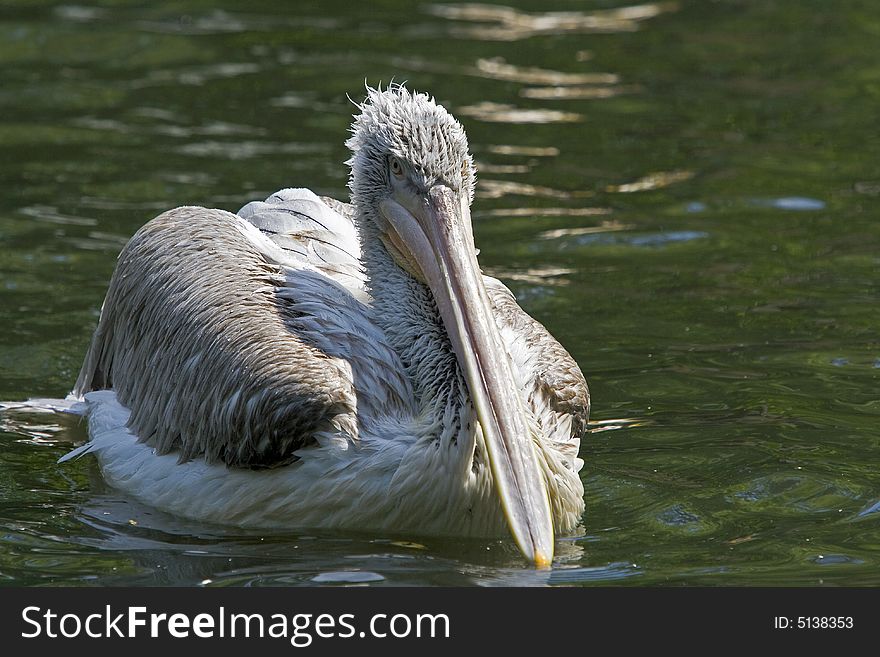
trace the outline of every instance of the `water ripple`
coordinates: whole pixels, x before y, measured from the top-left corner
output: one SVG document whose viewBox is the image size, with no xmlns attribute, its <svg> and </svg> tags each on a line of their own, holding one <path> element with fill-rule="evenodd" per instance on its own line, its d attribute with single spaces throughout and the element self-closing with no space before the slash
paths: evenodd
<svg viewBox="0 0 880 657">
<path fill-rule="evenodd" d="M 486 149 L 491 153 L 503 155 L 538 157 L 554 157 L 559 155 L 560 151 L 557 147 L 553 146 L 540 147 L 528 146 L 522 146 L 502 144 L 490 145 Z"/>
<path fill-rule="evenodd" d="M 347 584 L 352 583 L 357 584 L 384 581 L 385 577 L 377 573 L 365 571 L 334 571 L 330 572 L 323 572 L 311 578 L 312 582 L 326 584 Z"/>
<path fill-rule="evenodd" d="M 519 90 L 519 95 L 525 98 L 547 100 L 589 100 L 610 98 L 624 94 L 636 93 L 642 90 L 638 85 L 616 85 L 614 86 L 587 86 L 565 87 L 532 87 Z"/>
<path fill-rule="evenodd" d="M 594 231 L 564 240 L 560 248 L 564 248 L 568 245 L 587 246 L 601 246 L 624 245 L 639 247 L 658 247 L 670 244 L 681 243 L 708 238 L 710 234 L 704 231 L 681 230 L 679 231 L 667 231 L 630 235 L 617 233 L 611 234 L 606 231 Z"/>
<path fill-rule="evenodd" d="M 176 149 L 178 153 L 200 157 L 221 157 L 231 159 L 249 159 L 270 154 L 307 154 L 325 152 L 329 149 L 327 145 L 318 143 L 299 143 L 295 142 L 283 143 L 252 141 L 231 142 L 227 141 L 205 141 L 186 144 Z"/>
<path fill-rule="evenodd" d="M 549 579 L 550 584 L 558 585 L 621 580 L 639 576 L 643 574 L 641 569 L 635 564 L 622 562 L 615 562 L 604 566 L 594 567 L 555 568 L 551 573 Z"/>
<path fill-rule="evenodd" d="M 581 217 L 586 216 L 608 215 L 612 213 L 611 208 L 595 207 L 577 207 L 573 208 L 561 207 L 518 207 L 516 208 L 497 208 L 489 210 L 479 211 L 473 213 L 473 217 L 548 217 L 571 216 Z"/>
<path fill-rule="evenodd" d="M 89 217 L 83 217 L 70 215 L 60 212 L 56 207 L 45 205 L 34 205 L 21 208 L 18 211 L 19 213 L 32 218 L 37 221 L 54 224 L 78 226 L 96 226 L 98 223 L 96 219 Z"/>
<path fill-rule="evenodd" d="M 460 115 L 470 116 L 480 121 L 489 122 L 524 124 L 537 124 L 575 122 L 583 120 L 583 116 L 577 113 L 537 108 L 523 108 L 508 104 L 485 101 L 477 104 L 460 107 L 456 110 Z"/>
<path fill-rule="evenodd" d="M 556 199 L 584 198 L 593 196 L 592 191 L 582 190 L 568 191 L 541 186 L 502 180 L 481 179 L 477 191 L 478 195 L 484 198 L 499 198 L 510 195 L 540 197 Z"/>
<path fill-rule="evenodd" d="M 570 282 L 563 277 L 573 274 L 577 270 L 561 267 L 544 266 L 523 269 L 521 270 L 496 268 L 485 268 L 484 273 L 490 276 L 504 280 L 511 280 L 519 282 L 537 285 L 546 285 L 557 286 L 566 285 Z"/>
<path fill-rule="evenodd" d="M 806 197 L 792 196 L 766 199 L 754 198 L 749 200 L 751 205 L 767 207 L 784 210 L 795 211 L 815 211 L 825 209 L 826 203 L 820 200 Z"/>
<path fill-rule="evenodd" d="M 533 67 L 522 67 L 510 64 L 502 57 L 496 57 L 485 59 L 478 59 L 474 68 L 470 71 L 475 75 L 492 79 L 532 84 L 559 86 L 574 85 L 609 85 L 619 83 L 619 76 L 611 73 L 569 73 Z"/>
<path fill-rule="evenodd" d="M 671 185 L 689 180 L 694 177 L 694 172 L 685 170 L 651 173 L 633 182 L 619 185 L 610 185 L 605 188 L 607 192 L 629 193 L 660 189 Z"/>
<path fill-rule="evenodd" d="M 674 2 L 658 2 L 591 12 L 574 11 L 529 13 L 507 6 L 476 3 L 452 4 L 430 4 L 425 10 L 436 16 L 456 21 L 478 23 L 472 26 L 455 26 L 450 29 L 451 35 L 462 38 L 495 41 L 514 41 L 542 35 L 629 32 L 637 30 L 640 22 L 653 18 L 663 13 L 678 10 L 678 4 Z"/>
</svg>

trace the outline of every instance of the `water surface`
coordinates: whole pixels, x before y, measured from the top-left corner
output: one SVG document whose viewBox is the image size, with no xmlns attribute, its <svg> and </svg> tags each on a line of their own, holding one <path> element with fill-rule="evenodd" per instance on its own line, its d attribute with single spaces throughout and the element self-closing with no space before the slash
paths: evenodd
<svg viewBox="0 0 880 657">
<path fill-rule="evenodd" d="M 40 414 L 0 416 L 0 581 L 15 584 L 87 584 L 746 585 L 880 585 L 880 226 L 880 144 L 877 140 L 879 10 L 862 1 L 692 1 L 625 5 L 615 0 L 520 2 L 503 5 L 255 1 L 246 5 L 201 1 L 72 5 L 23 0 L 4 3 L 0 21 L 0 399 L 65 396 L 75 380 L 121 245 L 147 220 L 169 206 L 203 204 L 230 210 L 289 185 L 347 199 L 344 137 L 365 82 L 403 81 L 432 93 L 465 123 L 480 172 L 473 226 L 486 272 L 499 276 L 576 357 L 591 384 L 594 420 L 582 446 L 587 506 L 580 535 L 560 540 L 553 572 L 530 571 L 508 541 L 437 540 L 403 535 L 251 533 L 176 520 L 106 488 L 92 459 L 55 464 L 86 432 L 75 419 Z"/>
</svg>

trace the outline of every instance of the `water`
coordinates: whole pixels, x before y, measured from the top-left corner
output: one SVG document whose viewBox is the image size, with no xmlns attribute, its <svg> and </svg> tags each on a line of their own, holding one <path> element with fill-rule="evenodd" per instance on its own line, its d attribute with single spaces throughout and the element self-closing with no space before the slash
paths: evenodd
<svg viewBox="0 0 880 657">
<path fill-rule="evenodd" d="M 880 175 L 876 120 L 880 73 L 875 57 L 880 11 L 861 1 L 667 2 L 625 9 L 615 0 L 520 2 L 516 12 L 462 4 L 251 2 L 247 9 L 193 0 L 144 4 L 62 5 L 7 1 L 0 12 L 0 399 L 64 396 L 74 382 L 119 250 L 137 228 L 163 208 L 200 203 L 232 210 L 288 184 L 347 199 L 344 137 L 363 84 L 394 79 L 431 92 L 464 122 L 481 172 L 473 223 L 484 268 L 509 283 L 526 309 L 546 325 L 580 362 L 594 393 L 593 424 L 582 445 L 587 510 L 581 535 L 560 540 L 552 573 L 526 568 L 509 542 L 428 539 L 403 535 L 250 533 L 186 522 L 136 504 L 103 485 L 91 459 L 55 464 L 85 432 L 75 419 L 39 414 L 0 415 L 0 579 L 21 584 L 398 584 L 880 585 L 880 292 L 878 288 Z"/>
</svg>

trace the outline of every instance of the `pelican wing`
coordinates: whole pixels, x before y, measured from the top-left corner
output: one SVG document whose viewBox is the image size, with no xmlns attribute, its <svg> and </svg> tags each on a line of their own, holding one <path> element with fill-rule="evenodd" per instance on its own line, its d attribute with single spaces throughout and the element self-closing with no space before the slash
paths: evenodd
<svg viewBox="0 0 880 657">
<path fill-rule="evenodd" d="M 496 279 L 484 276 L 485 285 L 501 332 L 527 395 L 527 399 L 547 436 L 556 443 L 557 448 L 575 463 L 581 439 L 586 429 L 590 408 L 590 396 L 586 381 L 577 363 L 559 342 L 549 333 L 545 327 L 530 316 L 518 305 L 512 292 L 502 283 Z"/>
<path fill-rule="evenodd" d="M 240 213 L 251 221 L 224 211 L 185 206 L 161 214 L 139 230 L 122 251 L 106 297 L 99 322 L 73 393 L 79 396 L 94 390 L 113 388 L 120 402 L 131 410 L 129 428 L 159 453 L 178 452 L 182 461 L 202 456 L 208 461 L 246 467 L 271 467 L 296 460 L 295 451 L 315 440 L 316 432 L 327 431 L 351 437 L 355 406 L 351 372 L 345 360 L 329 354 L 301 328 L 310 302 L 331 297 L 356 310 L 362 278 L 357 260 L 358 241 L 354 225 L 307 190 L 285 190 L 263 203 L 249 204 Z"/>
<path fill-rule="evenodd" d="M 249 202 L 237 214 L 256 227 L 284 252 L 279 259 L 281 263 L 295 267 L 305 266 L 319 271 L 351 288 L 362 289 L 364 281 L 360 258 L 360 245 L 352 218 L 354 213 L 352 206 L 327 198 L 320 198 L 309 190 L 288 188 L 277 192 L 264 201 Z"/>
</svg>

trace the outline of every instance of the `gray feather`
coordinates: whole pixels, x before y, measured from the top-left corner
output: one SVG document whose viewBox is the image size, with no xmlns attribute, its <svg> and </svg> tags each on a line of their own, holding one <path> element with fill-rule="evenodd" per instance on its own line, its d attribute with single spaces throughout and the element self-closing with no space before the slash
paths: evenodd
<svg viewBox="0 0 880 657">
<path fill-rule="evenodd" d="M 498 323 L 508 341 L 508 347 L 521 369 L 530 373 L 531 381 L 529 399 L 533 406 L 546 405 L 562 418 L 568 417 L 571 421 L 571 441 L 580 441 L 586 429 L 590 410 L 590 397 L 587 383 L 577 363 L 565 349 L 547 330 L 544 326 L 530 316 L 519 306 L 510 290 L 496 279 L 484 276 L 485 285 Z"/>
<path fill-rule="evenodd" d="M 242 231 L 242 219 L 227 212 L 187 206 L 163 213 L 140 229 L 121 253 L 104 305 L 101 318 L 75 388 L 76 394 L 113 387 L 121 402 L 132 409 L 130 425 L 141 440 L 155 447 L 160 454 L 179 450 L 181 461 L 199 456 L 237 466 L 262 467 L 289 462 L 297 449 L 309 443 L 318 429 L 331 429 L 335 417 L 354 413 L 354 392 L 345 365 L 290 329 L 299 317 L 283 291 L 292 284 L 283 268 L 260 252 Z"/>
</svg>

